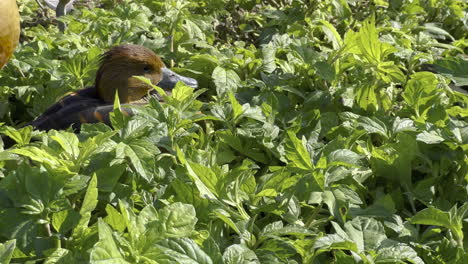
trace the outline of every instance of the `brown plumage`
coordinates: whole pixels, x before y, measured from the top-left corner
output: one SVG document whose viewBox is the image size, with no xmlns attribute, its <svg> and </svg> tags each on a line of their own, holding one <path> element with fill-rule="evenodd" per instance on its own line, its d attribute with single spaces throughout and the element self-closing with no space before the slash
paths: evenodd
<svg viewBox="0 0 468 264">
<path fill-rule="evenodd" d="M 121 45 L 113 48 L 102 56 L 101 65 L 97 73 L 95 83 L 100 98 L 106 102 L 114 102 L 115 91 L 118 90 L 119 98 L 121 103 L 128 103 L 137 101 L 144 97 L 152 87 L 131 76 L 142 76 L 147 78 L 154 84 L 158 84 L 162 78 L 162 68 L 165 67 L 160 58 L 152 51 L 142 46 L 134 45 Z"/>
</svg>

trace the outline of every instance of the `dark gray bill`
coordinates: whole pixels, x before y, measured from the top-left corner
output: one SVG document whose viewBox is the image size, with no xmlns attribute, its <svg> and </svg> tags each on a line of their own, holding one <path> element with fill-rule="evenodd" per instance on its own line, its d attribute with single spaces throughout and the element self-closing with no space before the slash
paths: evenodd
<svg viewBox="0 0 468 264">
<path fill-rule="evenodd" d="M 165 67 L 162 70 L 163 74 L 163 78 L 162 79 L 157 85 L 165 90 L 172 90 L 178 81 L 182 81 L 183 82 L 187 85 L 193 88 L 197 88 L 198 84 L 197 80 L 193 79 L 194 78 L 187 77 L 180 75 Z"/>
</svg>

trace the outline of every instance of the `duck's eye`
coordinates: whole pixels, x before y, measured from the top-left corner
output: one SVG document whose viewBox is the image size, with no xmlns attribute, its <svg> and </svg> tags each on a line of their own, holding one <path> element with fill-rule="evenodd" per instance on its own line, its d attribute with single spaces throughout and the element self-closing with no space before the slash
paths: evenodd
<svg viewBox="0 0 468 264">
<path fill-rule="evenodd" d="M 143 69 L 145 73 L 150 73 L 152 69 L 151 68 L 149 65 L 145 65 Z"/>
</svg>

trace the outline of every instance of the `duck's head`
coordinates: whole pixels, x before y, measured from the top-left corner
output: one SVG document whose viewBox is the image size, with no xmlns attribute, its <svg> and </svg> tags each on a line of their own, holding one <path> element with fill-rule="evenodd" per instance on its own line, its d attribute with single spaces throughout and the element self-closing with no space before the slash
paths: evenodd
<svg viewBox="0 0 468 264">
<path fill-rule="evenodd" d="M 121 45 L 115 47 L 103 54 L 100 67 L 97 73 L 95 84 L 100 98 L 107 102 L 113 102 L 116 90 L 118 90 L 119 98 L 121 103 L 128 103 L 142 99 L 152 89 L 151 86 L 132 76 L 142 76 L 150 80 L 152 84 L 158 85 L 165 90 L 171 90 L 178 81 L 182 81 L 188 85 L 196 88 L 198 83 L 194 79 L 178 75 L 172 71 L 166 68 L 159 56 L 149 49 L 145 47 L 137 45 Z"/>
</svg>

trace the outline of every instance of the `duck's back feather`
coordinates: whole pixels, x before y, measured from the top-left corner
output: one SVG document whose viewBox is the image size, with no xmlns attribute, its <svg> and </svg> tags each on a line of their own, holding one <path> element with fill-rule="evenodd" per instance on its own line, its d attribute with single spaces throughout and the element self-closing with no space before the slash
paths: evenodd
<svg viewBox="0 0 468 264">
<path fill-rule="evenodd" d="M 97 93 L 93 86 L 73 93 L 66 96 L 50 107 L 40 116 L 34 120 L 24 125 L 25 126 L 30 125 L 37 129 L 47 131 L 51 129 L 57 129 L 55 130 L 65 129 L 71 126 L 76 130 L 79 130 L 80 125 L 83 123 L 93 123 L 102 122 L 110 125 L 109 117 L 109 113 L 113 110 L 113 106 L 105 102 L 97 97 Z"/>
</svg>

